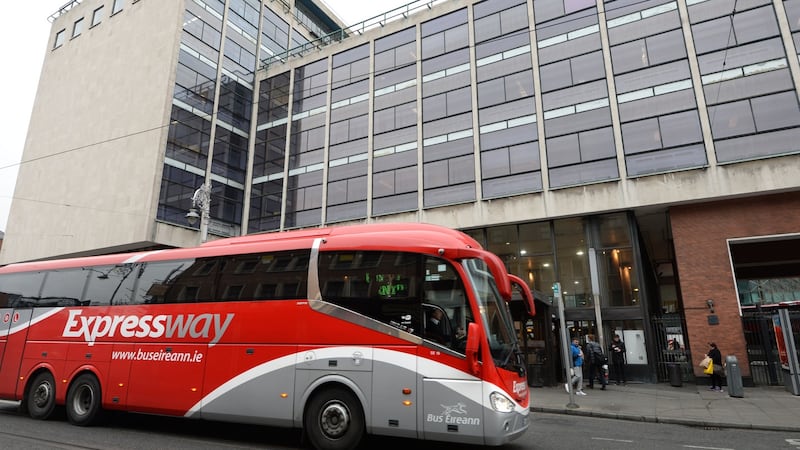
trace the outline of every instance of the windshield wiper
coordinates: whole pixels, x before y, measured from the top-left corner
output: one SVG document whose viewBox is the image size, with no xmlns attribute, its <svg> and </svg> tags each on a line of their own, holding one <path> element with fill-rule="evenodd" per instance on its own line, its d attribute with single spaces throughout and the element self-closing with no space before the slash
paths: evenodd
<svg viewBox="0 0 800 450">
<path fill-rule="evenodd" d="M 511 345 L 510 351 L 507 354 L 505 358 L 500 366 L 505 369 L 515 371 L 521 376 L 525 376 L 525 371 L 524 356 L 521 350 L 520 351 L 519 343 L 515 341 Z M 512 364 L 512 356 L 515 358 Z"/>
</svg>

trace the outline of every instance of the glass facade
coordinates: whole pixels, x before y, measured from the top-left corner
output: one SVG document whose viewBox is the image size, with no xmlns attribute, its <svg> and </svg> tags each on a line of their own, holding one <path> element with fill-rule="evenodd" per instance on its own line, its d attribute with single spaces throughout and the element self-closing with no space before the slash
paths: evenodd
<svg viewBox="0 0 800 450">
<path fill-rule="evenodd" d="M 773 3 L 763 0 L 739 3 L 720 0 L 709 0 L 691 4 L 689 14 L 712 131 L 716 156 L 720 164 L 797 152 L 796 139 L 800 118 L 796 87 L 792 81 L 787 58 L 797 56 L 794 50 L 788 56 L 783 44 Z"/>
<path fill-rule="evenodd" d="M 640 306 L 643 299 L 641 284 L 640 264 L 636 259 L 631 230 L 638 226 L 625 212 L 605 215 L 581 217 L 511 225 L 502 225 L 466 231 L 479 242 L 502 259 L 510 272 L 527 281 L 529 288 L 536 292 L 551 293 L 554 281 L 562 282 L 562 295 L 567 309 L 593 307 L 597 298 L 602 308 Z M 591 279 L 591 258 L 595 259 L 596 272 L 598 281 L 595 289 Z"/>
<path fill-rule="evenodd" d="M 655 358 L 647 354 L 660 354 L 659 349 L 653 349 L 651 342 L 661 338 L 647 324 L 650 317 L 660 317 L 670 299 L 653 291 L 646 292 L 642 268 L 648 265 L 642 258 L 648 258 L 647 252 L 662 253 L 663 249 L 648 249 L 634 245 L 640 232 L 638 220 L 631 214 L 625 213 L 608 214 L 507 225 L 490 226 L 465 231 L 487 248 L 502 258 L 509 271 L 526 281 L 537 299 L 537 315 L 528 326 L 540 330 L 534 340 L 541 342 L 552 342 L 552 348 L 547 350 L 529 349 L 529 359 L 538 360 L 556 374 L 559 370 L 558 365 L 547 362 L 558 357 L 557 337 L 546 335 L 557 332 L 557 304 L 553 295 L 553 282 L 560 282 L 568 335 L 583 340 L 588 333 L 603 337 L 602 341 L 607 346 L 614 334 L 618 334 L 628 347 L 628 379 L 646 380 L 653 374 L 647 362 Z M 656 246 L 669 246 L 663 241 Z"/>
<path fill-rule="evenodd" d="M 281 225 L 284 171 L 284 158 L 287 136 L 288 93 L 290 76 L 282 75 L 256 85 L 256 74 L 260 60 L 288 50 L 291 35 L 294 40 L 305 38 L 289 25 L 282 6 L 265 4 L 256 0 L 205 0 L 186 3 L 176 76 L 169 133 L 157 216 L 160 221 L 186 226 L 185 214 L 195 190 L 206 181 L 211 181 L 210 232 L 220 235 L 238 235 L 248 228 L 253 232 L 279 229 Z M 258 102 L 256 120 L 262 119 L 255 135 L 251 136 L 254 102 Z M 290 192 L 294 207 L 305 192 L 296 186 Z M 251 142 L 253 146 L 253 164 L 248 166 Z M 248 212 L 248 224 L 244 227 L 245 207 Z M 249 186 L 250 195 L 246 202 L 245 194 Z M 317 219 L 300 223 L 320 223 Z M 287 177 L 296 184 L 297 178 Z M 290 208 L 291 215 L 299 213 Z M 321 191 L 317 182 L 317 193 Z"/>
<path fill-rule="evenodd" d="M 159 220 L 182 225 L 194 190 L 207 179 L 212 181 L 212 233 L 234 235 L 358 221 L 525 195 L 536 201 L 548 191 L 704 168 L 799 153 L 795 138 L 800 124 L 796 76 L 800 22 L 800 0 L 787 0 L 781 9 L 768 0 L 610 0 L 487 0 L 439 8 L 444 12 L 369 38 L 347 37 L 329 53 L 295 49 L 317 38 L 297 16 L 253 0 L 190 2 L 185 13 L 158 216 Z M 659 222 L 658 231 L 649 231 L 631 211 L 519 223 L 506 212 L 505 223 L 466 230 L 536 292 L 543 314 L 534 319 L 533 329 L 552 330 L 553 283 L 560 282 L 569 334 L 581 338 L 594 333 L 606 344 L 617 333 L 627 345 L 630 379 L 653 380 L 666 375 L 665 337 L 686 343 L 679 315 L 682 310 L 671 242 L 663 237 L 669 217 L 648 217 L 644 222 Z M 769 292 L 788 291 L 754 278 L 739 284 L 743 305 Z M 544 341 L 554 345 L 555 336 L 542 336 L 528 352 L 548 367 L 559 355 L 540 355 Z M 290 64 L 259 65 L 293 53 Z"/>
<path fill-rule="evenodd" d="M 294 70 L 292 93 L 291 126 L 289 141 L 289 153 L 288 176 L 286 182 L 287 194 L 285 203 L 284 226 L 288 228 L 319 225 L 322 220 L 323 174 L 326 137 L 326 128 L 328 89 L 328 61 L 323 59 Z"/>
<path fill-rule="evenodd" d="M 461 8 L 439 8 L 444 12 L 412 26 L 368 39 L 346 38 L 343 47 L 323 57 L 305 49 L 290 71 L 276 63 L 260 71 L 260 63 L 314 40 L 325 20 L 309 21 L 307 6 L 292 10 L 251 0 L 190 2 L 186 8 L 158 219 L 182 225 L 193 192 L 205 178 L 212 180 L 212 233 L 238 234 L 322 225 L 540 192 L 797 153 L 792 137 L 800 126 L 800 109 L 788 59 L 798 57 L 797 45 L 787 52 L 785 41 L 798 42 L 800 11 L 797 0 L 784 1 L 781 12 L 768 0 L 739 3 L 728 0 L 667 1 L 513 0 L 478 1 Z M 779 27 L 780 13 L 788 18 L 788 30 Z"/>
<path fill-rule="evenodd" d="M 369 45 L 364 44 L 332 56 L 330 107 L 329 146 L 326 213 L 326 222 L 335 222 L 367 217 L 367 182 L 368 154 L 370 51 Z"/>
<path fill-rule="evenodd" d="M 536 46 L 538 51 L 549 178 L 550 189 L 616 179 L 620 176 L 616 157 L 609 97 L 596 2 L 582 1 L 545 0 L 535 2 L 537 38 Z"/>
<path fill-rule="evenodd" d="M 700 123 L 677 3 L 654 0 L 642 2 L 622 1 L 606 2 L 608 33 L 625 158 L 625 164 L 629 177 L 701 167 L 707 164 Z"/>
<path fill-rule="evenodd" d="M 527 31 L 529 25 L 526 2 L 518 0 L 506 1 L 487 1 L 475 4 L 474 11 L 475 57 L 477 80 L 477 102 L 480 150 L 481 185 L 483 198 L 493 198 L 542 190 L 542 185 L 534 95 L 534 79 L 532 65 L 530 40 Z"/>
<path fill-rule="evenodd" d="M 423 23 L 420 28 L 422 89 L 422 166 L 423 204 L 425 208 L 476 200 L 473 113 L 471 89 L 469 32 L 467 7 Z"/>
<path fill-rule="evenodd" d="M 418 148 L 417 55 L 416 29 L 409 28 L 375 40 L 374 46 L 373 135 L 372 213 L 376 216 L 418 209 Z"/>
</svg>

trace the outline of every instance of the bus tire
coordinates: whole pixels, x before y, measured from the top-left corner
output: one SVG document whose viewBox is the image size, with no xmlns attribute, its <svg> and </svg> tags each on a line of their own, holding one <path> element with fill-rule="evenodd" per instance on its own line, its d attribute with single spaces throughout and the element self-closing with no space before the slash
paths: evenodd
<svg viewBox="0 0 800 450">
<path fill-rule="evenodd" d="M 309 441 L 314 448 L 320 450 L 341 450 L 357 448 L 365 432 L 365 423 L 363 410 L 360 403 L 356 397 L 350 390 L 339 387 L 326 388 L 313 396 L 306 406 L 304 417 L 304 428 Z"/>
<path fill-rule="evenodd" d="M 67 393 L 66 404 L 66 412 L 68 420 L 71 424 L 79 426 L 89 426 L 96 423 L 102 414 L 102 398 L 100 385 L 96 377 L 92 374 L 84 373 L 76 378 L 70 386 Z"/>
<path fill-rule="evenodd" d="M 49 371 L 44 371 L 37 374 L 29 385 L 24 402 L 24 407 L 31 418 L 39 420 L 46 420 L 51 416 L 55 408 L 55 400 L 56 396 L 55 387 L 55 383 L 53 375 Z"/>
</svg>

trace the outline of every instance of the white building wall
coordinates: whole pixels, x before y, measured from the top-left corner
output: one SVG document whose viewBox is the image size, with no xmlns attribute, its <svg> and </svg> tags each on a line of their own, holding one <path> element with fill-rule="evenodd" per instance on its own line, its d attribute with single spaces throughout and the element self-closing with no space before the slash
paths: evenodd
<svg viewBox="0 0 800 450">
<path fill-rule="evenodd" d="M 7 238 L 0 254 L 0 264 L 107 248 L 128 248 L 152 241 L 166 139 L 183 11 L 183 1 L 153 1 L 125 2 L 123 10 L 111 16 L 111 2 L 86 0 L 54 20 L 33 109 L 6 233 Z M 104 3 L 103 21 L 90 29 L 93 11 Z M 71 39 L 74 21 L 83 16 L 84 29 L 81 35 Z M 62 28 L 66 35 L 62 46 L 52 49 L 56 34 Z"/>
</svg>

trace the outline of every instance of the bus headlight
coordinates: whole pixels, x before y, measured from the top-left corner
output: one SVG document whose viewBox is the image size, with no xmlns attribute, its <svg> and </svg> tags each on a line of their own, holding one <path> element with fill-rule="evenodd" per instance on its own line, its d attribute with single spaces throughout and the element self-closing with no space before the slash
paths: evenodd
<svg viewBox="0 0 800 450">
<path fill-rule="evenodd" d="M 494 410 L 501 412 L 513 412 L 515 405 L 513 401 L 504 395 L 498 392 L 492 392 L 490 395 L 490 399 L 491 405 Z"/>
</svg>

